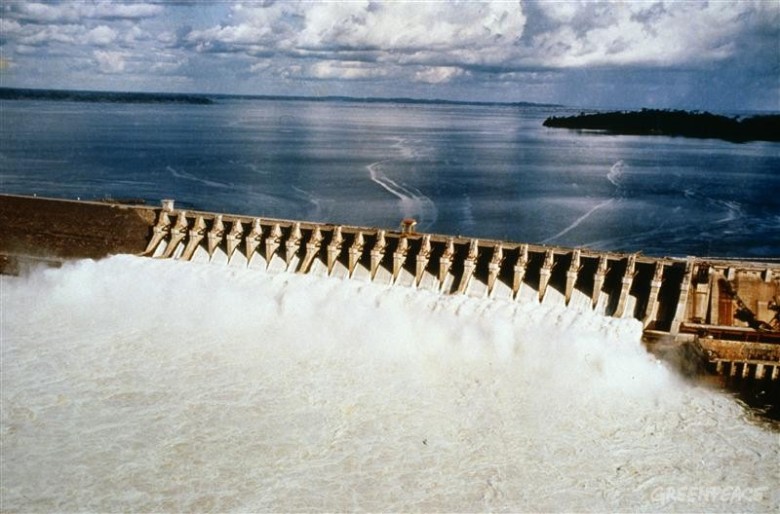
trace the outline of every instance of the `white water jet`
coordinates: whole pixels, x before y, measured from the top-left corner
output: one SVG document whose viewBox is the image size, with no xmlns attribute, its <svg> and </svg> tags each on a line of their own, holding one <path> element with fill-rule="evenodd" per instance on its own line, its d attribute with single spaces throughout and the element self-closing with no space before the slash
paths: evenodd
<svg viewBox="0 0 780 514">
<path fill-rule="evenodd" d="M 396 142 L 392 147 L 398 150 L 401 158 L 391 158 L 372 163 L 366 166 L 371 180 L 398 199 L 401 215 L 407 218 L 416 217 L 421 229 L 428 228 L 436 222 L 438 215 L 438 210 L 433 200 L 418 189 L 404 183 L 399 183 L 387 176 L 382 169 L 385 164 L 396 161 L 413 161 L 419 157 L 412 147 L 407 144 L 407 140 L 402 138 L 396 138 Z"/>
<path fill-rule="evenodd" d="M 562 230 L 557 233 L 556 234 L 541 241 L 542 244 L 547 244 L 552 242 L 575 229 L 576 228 L 598 210 L 608 206 L 614 202 L 614 198 L 610 198 L 595 205 L 583 214 L 577 218 L 570 224 Z"/>
<path fill-rule="evenodd" d="M 639 323 L 546 305 L 454 297 L 352 281 L 120 256 L 97 262 L 81 261 L 15 278 L 1 277 L 2 351 L 2 506 L 7 511 L 622 511 L 770 511 L 778 508 L 778 436 L 746 419 L 745 411 L 727 396 L 684 382 L 641 348 Z"/>
<path fill-rule="evenodd" d="M 615 196 L 602 201 L 594 205 L 564 228 L 555 234 L 541 241 L 542 244 L 547 244 L 557 240 L 575 229 L 592 216 L 597 211 L 613 204 L 623 196 L 622 192 L 623 186 L 621 185 L 623 180 L 626 166 L 623 160 L 619 160 L 611 166 L 609 171 L 606 175 L 607 180 L 615 187 Z"/>
<path fill-rule="evenodd" d="M 611 166 L 610 170 L 607 174 L 606 177 L 616 188 L 619 191 L 622 187 L 622 182 L 625 171 L 626 166 L 624 160 L 619 160 Z"/>
</svg>

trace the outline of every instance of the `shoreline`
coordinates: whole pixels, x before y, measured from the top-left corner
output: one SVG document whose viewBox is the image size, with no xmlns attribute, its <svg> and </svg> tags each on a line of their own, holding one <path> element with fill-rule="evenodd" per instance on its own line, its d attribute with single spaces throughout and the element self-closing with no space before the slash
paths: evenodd
<svg viewBox="0 0 780 514">
<path fill-rule="evenodd" d="M 755 141 L 780 142 L 780 115 L 771 114 L 754 116 L 743 118 L 731 118 L 706 112 L 671 110 L 643 109 L 639 111 L 625 111 L 603 112 L 561 117 L 548 117 L 542 125 L 551 128 L 563 128 L 615 135 L 664 136 L 706 139 L 718 139 L 735 143 L 743 143 Z"/>
</svg>

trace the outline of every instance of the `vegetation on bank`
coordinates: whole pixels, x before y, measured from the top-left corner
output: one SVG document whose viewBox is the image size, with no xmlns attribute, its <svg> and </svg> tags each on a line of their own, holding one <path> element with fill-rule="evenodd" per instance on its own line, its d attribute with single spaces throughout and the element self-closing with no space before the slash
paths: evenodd
<svg viewBox="0 0 780 514">
<path fill-rule="evenodd" d="M 584 114 L 566 117 L 549 117 L 542 124 L 547 127 L 603 131 L 610 134 L 635 135 L 658 135 L 721 139 L 734 142 L 761 141 L 780 141 L 780 115 L 760 115 L 741 119 L 695 111 L 642 109 L 641 111 L 625 112 L 627 111 Z"/>
<path fill-rule="evenodd" d="M 213 104 L 212 100 L 201 95 L 158 93 L 114 92 L 90 91 L 43 90 L 35 89 L 8 88 L 0 88 L 0 100 L 38 100 L 83 102 L 134 103 L 138 104 L 171 103 L 204 105 Z"/>
</svg>

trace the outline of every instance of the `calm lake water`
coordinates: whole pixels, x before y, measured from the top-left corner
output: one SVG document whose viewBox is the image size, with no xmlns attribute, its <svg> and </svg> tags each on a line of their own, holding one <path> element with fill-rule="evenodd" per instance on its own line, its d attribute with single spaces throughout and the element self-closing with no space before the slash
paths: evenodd
<svg viewBox="0 0 780 514">
<path fill-rule="evenodd" d="M 570 113 L 564 109 L 497 106 L 380 104 L 223 99 L 212 105 L 150 105 L 15 101 L 0 103 L 0 191 L 66 197 L 138 197 L 154 202 L 169 196 L 184 205 L 216 211 L 395 228 L 402 217 L 417 217 L 420 230 L 530 242 L 665 255 L 776 257 L 780 255 L 780 144 L 760 142 L 737 144 L 722 141 L 663 137 L 615 136 L 544 128 L 541 123 L 549 115 Z"/>
</svg>

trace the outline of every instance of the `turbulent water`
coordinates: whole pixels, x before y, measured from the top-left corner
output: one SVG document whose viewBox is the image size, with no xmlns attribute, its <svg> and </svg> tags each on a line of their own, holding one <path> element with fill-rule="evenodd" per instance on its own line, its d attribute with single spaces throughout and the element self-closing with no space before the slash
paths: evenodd
<svg viewBox="0 0 780 514">
<path fill-rule="evenodd" d="M 5 512 L 292 511 L 778 511 L 780 443 L 776 429 L 762 423 L 728 394 L 685 381 L 641 347 L 639 323 L 548 304 L 451 297 L 354 281 L 119 256 L 98 262 L 85 261 L 0 279 L 1 406 L 0 510 Z M 178 205 L 247 214 L 390 227 L 406 216 L 416 217 L 422 230 L 650 253 L 777 257 L 780 253 L 780 144 L 585 134 L 542 128 L 548 109 L 493 106 L 412 105 L 223 100 L 212 106 L 86 104 L 22 101 L 0 103 L 0 192 L 88 198 L 177 198 Z"/>
<path fill-rule="evenodd" d="M 376 511 L 605 511 L 768 511 L 778 508 L 778 434 L 749 421 L 746 411 L 726 395 L 683 381 L 641 348 L 639 324 L 558 307 L 437 295 L 346 280 L 261 272 L 205 264 L 168 262 L 121 256 L 98 262 L 83 261 L 17 278 L 2 277 L 2 498 L 5 511 L 321 511 L 367 510 Z"/>
</svg>

